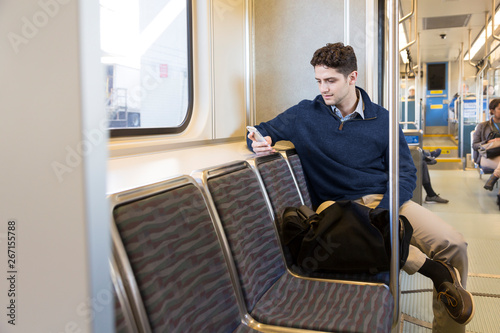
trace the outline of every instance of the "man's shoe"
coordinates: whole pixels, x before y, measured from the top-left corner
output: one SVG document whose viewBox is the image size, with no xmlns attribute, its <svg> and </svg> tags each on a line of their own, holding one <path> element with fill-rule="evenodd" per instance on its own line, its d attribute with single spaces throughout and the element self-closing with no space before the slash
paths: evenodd
<svg viewBox="0 0 500 333">
<path fill-rule="evenodd" d="M 485 184 L 484 187 L 486 190 L 492 191 L 494 186 L 498 180 L 499 178 L 492 174 Z"/>
<path fill-rule="evenodd" d="M 449 201 L 449 200 L 442 198 L 437 194 L 434 196 L 428 196 L 426 195 L 425 199 L 425 203 L 448 203 Z"/>
<path fill-rule="evenodd" d="M 435 261 L 445 266 L 452 277 L 453 281 L 451 282 L 443 282 L 439 287 L 437 291 L 437 298 L 442 301 L 445 306 L 448 313 L 453 320 L 460 324 L 466 325 L 471 321 L 474 315 L 474 302 L 471 294 L 462 287 L 460 279 L 460 275 L 457 269 L 446 263 L 441 261 Z"/>
</svg>

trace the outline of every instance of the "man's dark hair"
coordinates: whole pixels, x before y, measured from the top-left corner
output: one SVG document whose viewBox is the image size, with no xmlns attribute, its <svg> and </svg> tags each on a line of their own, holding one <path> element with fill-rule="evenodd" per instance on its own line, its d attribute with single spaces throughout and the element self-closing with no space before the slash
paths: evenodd
<svg viewBox="0 0 500 333">
<path fill-rule="evenodd" d="M 500 99 L 493 99 L 489 104 L 489 105 L 490 114 L 493 114 L 493 112 L 500 103 Z"/>
<path fill-rule="evenodd" d="M 315 52 L 311 61 L 311 66 L 316 66 L 320 65 L 335 69 L 346 77 L 352 72 L 357 70 L 357 60 L 353 49 L 350 45 L 345 46 L 340 41 L 339 43 L 331 44 L 329 43 L 325 46 L 319 49 Z"/>
</svg>

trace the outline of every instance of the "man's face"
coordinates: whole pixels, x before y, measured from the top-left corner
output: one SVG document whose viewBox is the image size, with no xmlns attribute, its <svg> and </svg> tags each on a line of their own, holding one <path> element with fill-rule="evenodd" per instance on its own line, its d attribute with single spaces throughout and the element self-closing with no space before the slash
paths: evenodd
<svg viewBox="0 0 500 333">
<path fill-rule="evenodd" d="M 318 83 L 318 87 L 326 105 L 334 105 L 338 107 L 342 105 L 342 102 L 346 102 L 346 98 L 353 97 L 351 94 L 356 94 L 354 89 L 349 86 L 354 86 L 357 78 L 357 72 L 354 71 L 346 77 L 342 73 L 338 72 L 335 68 L 331 68 L 320 65 L 314 66 L 315 78 Z"/>
</svg>

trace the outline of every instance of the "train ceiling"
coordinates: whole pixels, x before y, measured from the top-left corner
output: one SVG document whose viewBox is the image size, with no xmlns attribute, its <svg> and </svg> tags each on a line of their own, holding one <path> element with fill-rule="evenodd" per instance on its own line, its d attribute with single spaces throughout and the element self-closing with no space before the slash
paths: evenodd
<svg viewBox="0 0 500 333">
<path fill-rule="evenodd" d="M 418 31 L 420 34 L 420 56 L 423 63 L 429 62 L 446 61 L 454 61 L 458 60 L 461 48 L 463 47 L 464 53 L 468 50 L 469 38 L 469 29 L 471 36 L 471 45 L 474 42 L 483 29 L 485 24 L 485 16 L 487 12 L 491 14 L 492 0 L 414 0 L 418 2 Z M 401 18 L 412 11 L 412 0 L 400 0 Z M 406 19 L 404 28 L 410 42 L 414 37 L 414 25 L 412 25 L 412 36 L 408 36 L 410 29 L 410 21 Z M 472 59 L 475 62 L 481 60 L 485 54 L 483 46 Z M 417 58 L 417 47 L 416 43 L 410 47 L 410 53 L 414 62 Z M 498 7 L 500 0 L 496 0 L 496 6 Z M 496 19 L 495 25 L 500 24 Z M 500 34 L 497 30 L 496 34 Z"/>
</svg>

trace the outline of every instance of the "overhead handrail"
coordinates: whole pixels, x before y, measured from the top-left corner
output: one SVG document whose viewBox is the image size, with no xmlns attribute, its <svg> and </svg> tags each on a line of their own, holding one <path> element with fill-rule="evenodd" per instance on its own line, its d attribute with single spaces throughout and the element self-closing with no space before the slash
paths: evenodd
<svg viewBox="0 0 500 333">
<path fill-rule="evenodd" d="M 488 19 L 488 13 L 485 13 L 485 33 L 484 52 L 484 56 L 477 66 L 478 71 L 476 75 L 476 76 L 483 75 L 484 70 L 489 67 L 489 61 L 488 56 L 494 51 L 489 51 L 488 37 L 487 33 Z M 479 101 L 478 100 L 478 109 L 480 105 Z"/>
<path fill-rule="evenodd" d="M 404 17 L 399 19 L 399 24 L 403 23 L 403 22 L 411 17 L 412 17 L 415 12 L 415 4 L 416 0 L 412 0 L 412 9 L 410 13 L 409 13 L 405 16 Z"/>
<path fill-rule="evenodd" d="M 408 19 L 414 16 L 414 26 L 415 36 L 412 41 L 411 41 L 404 46 L 404 47 L 399 50 L 399 52 L 401 52 L 413 45 L 417 40 L 417 28 L 418 14 L 417 12 L 418 8 L 417 4 L 417 0 L 412 0 L 412 8 L 411 12 L 399 20 L 399 24 L 401 24 Z M 410 21 L 410 31 L 409 36 L 413 35 L 412 34 L 412 30 L 411 27 L 412 25 Z"/>
<path fill-rule="evenodd" d="M 475 65 L 471 60 L 471 30 L 469 27 L 468 42 L 468 54 L 469 56 L 468 63 L 472 66 L 477 68 L 477 75 L 485 70 L 489 65 L 488 57 L 500 46 L 500 42 L 492 49 L 488 51 L 488 37 L 487 33 L 488 19 L 488 12 L 485 15 L 485 47 L 484 45 L 485 50 L 485 54 L 483 58 Z M 492 24 L 492 35 L 495 39 L 500 41 L 500 36 L 496 36 L 493 34 L 494 30 L 494 13 L 491 20 Z M 492 0 L 492 6 L 494 7 L 494 0 Z"/>
<path fill-rule="evenodd" d="M 493 0 L 491 1 L 492 5 L 492 12 L 491 16 L 492 26 L 492 30 L 491 34 L 494 39 L 500 41 L 500 36 L 495 35 L 495 19 L 496 11 L 495 4 L 495 0 Z"/>
<path fill-rule="evenodd" d="M 487 67 L 488 63 L 486 60 L 499 46 L 500 48 L 500 43 L 498 44 L 492 49 L 488 51 L 487 49 L 488 41 L 487 43 L 488 37 L 487 31 L 488 23 L 488 13 L 486 13 L 485 22 L 485 54 L 483 58 L 475 65 L 471 60 L 471 29 L 469 29 L 468 42 L 468 46 L 469 46 L 468 50 L 469 58 L 468 63 L 472 66 L 477 68 L 478 72 L 482 72 Z M 491 31 L 491 35 L 494 40 L 500 41 L 500 35 L 494 35 L 495 29 L 495 17 L 496 11 L 495 4 L 495 0 L 492 0 L 491 3 L 492 10 L 491 11 L 491 22 L 492 26 Z M 480 68 L 480 65 L 484 63 L 484 67 Z"/>
<path fill-rule="evenodd" d="M 471 51 L 471 28 L 469 28 L 468 31 L 468 59 L 469 57 L 468 61 L 469 65 L 470 65 L 477 68 L 478 66 L 478 64 L 474 64 L 471 59 L 472 58 Z"/>
<path fill-rule="evenodd" d="M 420 48 L 420 33 L 418 33 L 416 34 L 417 52 L 417 57 L 416 66 L 415 64 L 412 68 L 412 71 L 418 70 L 419 72 L 420 68 L 420 56 L 419 52 Z"/>
<path fill-rule="evenodd" d="M 500 46 L 500 43 L 496 43 L 498 44 L 492 49 L 488 51 L 488 42 L 487 44 L 488 37 L 487 32 L 488 16 L 486 13 L 485 22 L 485 54 L 482 60 L 482 62 L 486 63 L 484 67 L 481 69 L 484 70 L 487 66 L 486 67 L 487 64 L 486 59 Z M 494 34 L 495 30 L 495 20 L 494 18 L 496 13 L 495 8 L 495 0 L 492 0 L 492 8 L 491 19 L 492 27 L 491 36 L 496 40 L 500 41 L 500 36 L 497 36 Z"/>
<path fill-rule="evenodd" d="M 420 84 L 421 76 L 422 65 L 421 63 L 420 32 L 418 32 L 417 35 L 417 64 L 414 69 L 415 77 L 415 88 L 416 86 L 415 95 L 415 100 L 417 104 L 415 106 L 415 120 L 417 123 L 416 127 L 419 131 L 423 122 L 421 118 L 422 118 L 422 99 L 420 95 L 421 89 L 421 82 Z"/>
</svg>

